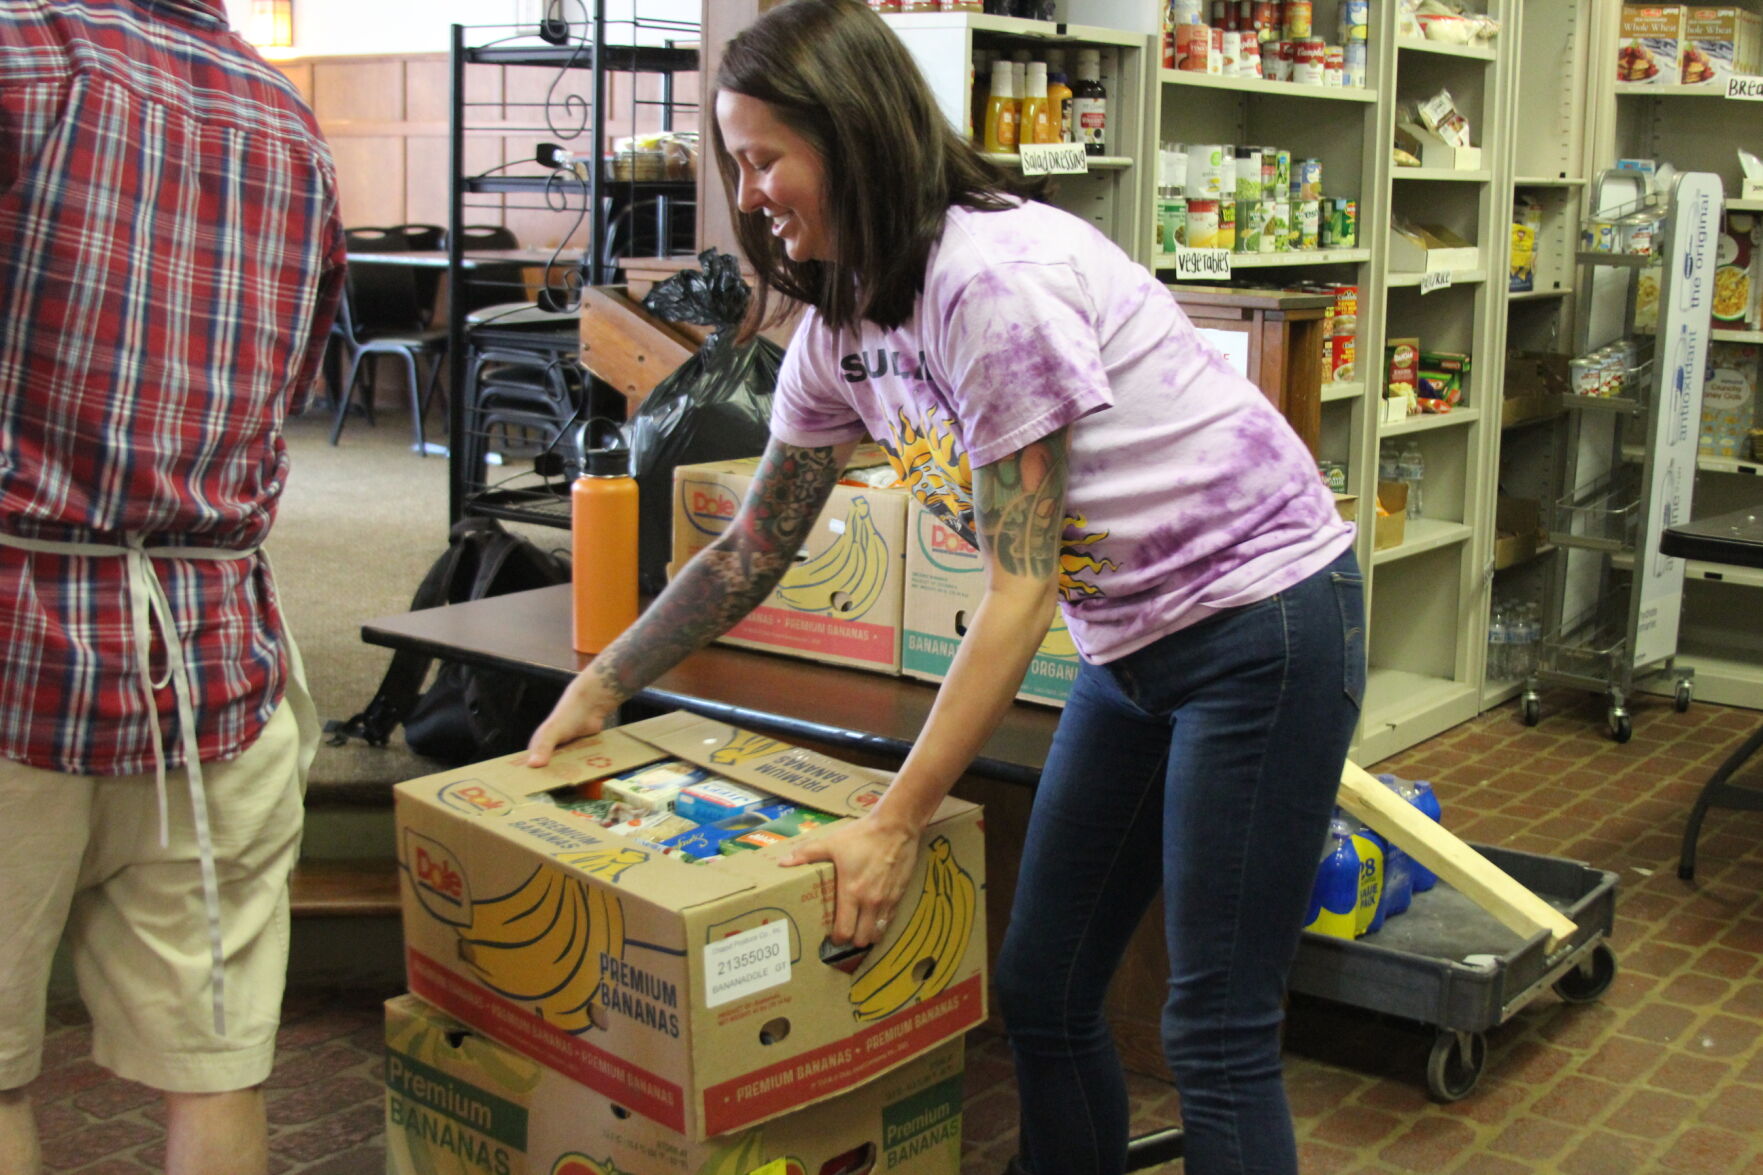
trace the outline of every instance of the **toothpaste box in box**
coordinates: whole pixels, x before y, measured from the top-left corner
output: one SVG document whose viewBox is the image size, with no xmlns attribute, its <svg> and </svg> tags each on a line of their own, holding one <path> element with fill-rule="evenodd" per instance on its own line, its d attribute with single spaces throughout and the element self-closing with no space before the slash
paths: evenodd
<svg viewBox="0 0 1763 1175">
<path fill-rule="evenodd" d="M 978 806 L 947 798 L 925 831 L 915 872 L 885 937 L 864 954 L 828 950 L 835 892 L 831 866 L 779 867 L 782 843 L 696 863 L 614 834 L 587 815 L 546 802 L 552 790 L 578 792 L 596 781 L 670 758 L 695 764 L 746 787 L 844 818 L 862 815 L 885 790 L 886 776 L 711 720 L 674 712 L 570 743 L 543 769 L 524 767 L 524 755 L 470 766 L 399 784 L 395 796 L 408 988 L 422 1000 L 535 1061 L 694 1141 L 742 1129 L 857 1088 L 977 1026 L 985 1017 L 984 855 Z"/>
</svg>

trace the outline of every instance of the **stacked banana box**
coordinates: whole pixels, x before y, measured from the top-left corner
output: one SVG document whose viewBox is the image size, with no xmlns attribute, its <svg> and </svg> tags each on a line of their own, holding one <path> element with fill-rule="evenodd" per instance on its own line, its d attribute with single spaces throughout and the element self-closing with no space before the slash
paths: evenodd
<svg viewBox="0 0 1763 1175">
<path fill-rule="evenodd" d="M 897 483 L 884 451 L 869 444 L 859 449 L 804 543 L 796 563 L 771 595 L 721 639 L 724 643 L 877 672 L 942 681 L 985 587 L 979 552 L 912 493 Z M 758 458 L 682 466 L 675 470 L 672 569 L 676 569 L 723 534 L 733 521 L 756 474 Z M 1078 653 L 1057 609 L 1052 609 L 1049 630 L 1027 674 L 1019 699 L 1062 706 L 1077 669 Z"/>
<path fill-rule="evenodd" d="M 608 827 L 601 793 L 672 771 L 710 797 L 750 793 L 834 820 L 861 816 L 885 790 L 886 776 L 708 719 L 675 712 L 570 744 L 544 769 L 527 768 L 521 755 L 399 784 L 395 796 L 409 995 L 388 1003 L 388 1147 L 393 1175 L 483 1171 L 521 1175 L 777 1175 L 788 1172 L 953 1174 L 959 1170 L 962 1037 L 985 1018 L 984 854 L 978 807 L 950 798 L 925 832 L 916 873 L 888 935 L 866 952 L 839 951 L 829 941 L 835 902 L 831 866 L 779 867 L 787 833 L 714 854 L 658 838 L 647 815 Z M 752 836 L 761 808 L 712 828 L 711 840 Z"/>
</svg>

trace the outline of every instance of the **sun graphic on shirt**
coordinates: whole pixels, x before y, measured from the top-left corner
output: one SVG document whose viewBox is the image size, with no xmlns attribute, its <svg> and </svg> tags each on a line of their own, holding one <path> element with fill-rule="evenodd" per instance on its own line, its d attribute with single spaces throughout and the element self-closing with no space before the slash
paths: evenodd
<svg viewBox="0 0 1763 1175">
<path fill-rule="evenodd" d="M 961 451 L 952 425 L 931 420 L 914 423 L 902 408 L 889 437 L 879 441 L 899 479 L 938 518 L 969 542 L 977 545 L 972 512 L 972 478 L 966 455 Z M 1096 584 L 1080 577 L 1097 576 L 1119 570 L 1115 561 L 1091 555 L 1085 550 L 1108 536 L 1108 531 L 1090 531 L 1084 514 L 1067 514 L 1061 543 L 1059 592 L 1066 600 L 1101 597 L 1107 594 Z"/>
</svg>

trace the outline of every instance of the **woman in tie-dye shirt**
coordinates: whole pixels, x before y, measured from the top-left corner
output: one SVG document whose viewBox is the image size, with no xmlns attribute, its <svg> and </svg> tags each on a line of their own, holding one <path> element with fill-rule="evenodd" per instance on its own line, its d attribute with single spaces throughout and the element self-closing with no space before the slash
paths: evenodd
<svg viewBox="0 0 1763 1175">
<path fill-rule="evenodd" d="M 748 330 L 804 307 L 778 381 L 768 448 L 741 516 L 572 687 L 532 743 L 536 764 L 561 740 L 597 730 L 615 705 L 757 606 L 786 570 L 858 440 L 873 436 L 920 500 L 981 550 L 988 586 L 917 743 L 870 815 L 799 844 L 784 862 L 832 861 L 838 882 L 834 939 L 873 943 L 908 885 L 924 826 L 1012 702 L 1057 598 L 1083 660 L 1037 791 L 996 988 L 1018 1062 L 1022 1155 L 1011 1167 L 1039 1175 L 1117 1174 L 1125 1165 L 1127 1094 L 1102 1007 L 1111 974 L 1145 910 L 1162 894 L 1172 974 L 1164 1020 L 1165 1051 L 1180 1088 L 1188 1171 L 1296 1171 L 1293 1137 L 1279 1072 L 1283 994 L 1364 684 L 1362 589 L 1351 540 L 1303 445 L 1261 393 L 1198 336 L 1167 289 L 1087 222 L 1033 199 L 1037 192 L 980 157 L 948 127 L 909 55 L 882 20 L 855 0 L 791 0 L 730 42 L 717 77 L 712 145 L 735 202 L 736 231 L 759 282 Z"/>
</svg>

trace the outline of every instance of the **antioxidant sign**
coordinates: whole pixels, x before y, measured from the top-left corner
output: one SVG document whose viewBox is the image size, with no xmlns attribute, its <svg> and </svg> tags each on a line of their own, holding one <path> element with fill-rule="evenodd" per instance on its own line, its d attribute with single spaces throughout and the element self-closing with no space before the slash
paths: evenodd
<svg viewBox="0 0 1763 1175">
<path fill-rule="evenodd" d="M 1021 171 L 1026 175 L 1069 174 L 1082 174 L 1088 172 L 1088 156 L 1082 143 L 1033 143 L 1019 145 Z"/>
<path fill-rule="evenodd" d="M 703 952 L 705 1007 L 713 1007 L 789 981 L 791 964 L 788 921 L 779 919 L 707 944 Z"/>
</svg>

